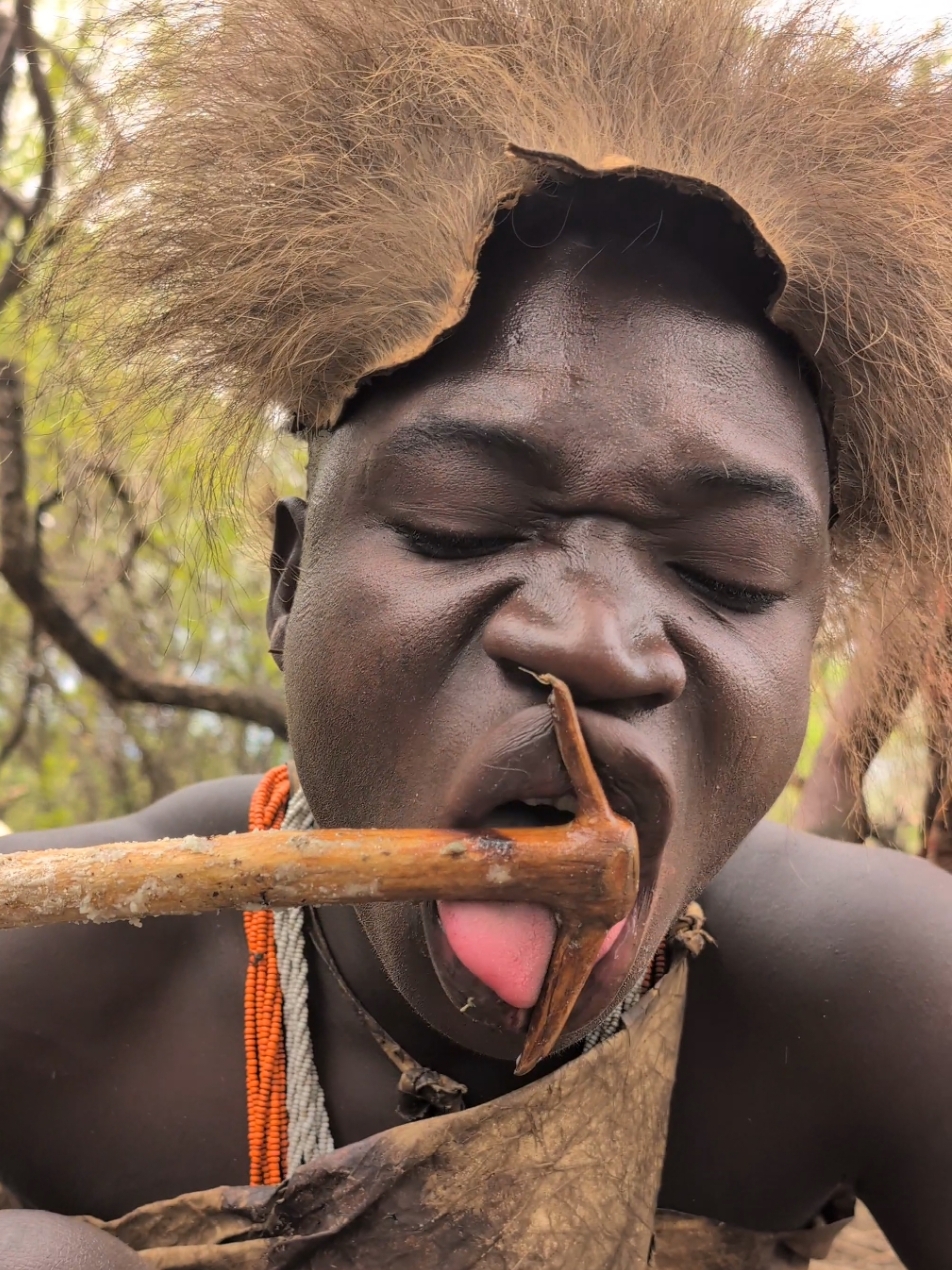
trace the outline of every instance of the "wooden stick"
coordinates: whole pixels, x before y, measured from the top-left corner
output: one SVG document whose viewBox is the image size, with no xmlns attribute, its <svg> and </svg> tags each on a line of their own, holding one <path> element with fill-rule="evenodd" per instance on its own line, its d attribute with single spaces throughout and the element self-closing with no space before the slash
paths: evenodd
<svg viewBox="0 0 952 1270">
<path fill-rule="evenodd" d="M 591 831 L 572 820 L 568 825 L 467 834 L 452 830 L 276 830 L 8 854 L 0 857 L 0 929 L 70 922 L 140 921 L 142 917 L 201 913 L 220 909 L 453 899 L 532 900 L 610 925 L 630 909 L 632 902 L 630 857 L 623 844 L 593 844 Z"/>
<path fill-rule="evenodd" d="M 638 846 L 634 825 L 612 812 L 592 765 L 568 687 L 552 677 L 540 677 L 552 687 L 553 718 L 559 747 L 578 799 L 579 815 L 566 825 L 462 833 L 455 830 L 280 830 L 6 854 L 0 857 L 0 929 L 74 922 L 140 921 L 145 916 L 197 914 L 218 909 L 459 899 L 539 902 L 553 909 L 560 927 L 540 1000 L 533 1014 L 519 1070 L 528 1070 L 553 1047 L 595 962 L 604 932 L 632 910 L 638 889 Z"/>
</svg>

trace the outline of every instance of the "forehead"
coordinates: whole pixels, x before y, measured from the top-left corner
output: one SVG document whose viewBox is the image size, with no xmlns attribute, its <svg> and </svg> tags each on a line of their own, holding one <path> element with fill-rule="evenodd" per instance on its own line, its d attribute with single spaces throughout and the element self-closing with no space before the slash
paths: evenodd
<svg viewBox="0 0 952 1270">
<path fill-rule="evenodd" d="M 448 460 L 462 435 L 471 439 L 477 429 L 503 429 L 568 457 L 576 481 L 604 480 L 607 471 L 663 470 L 687 461 L 697 465 L 772 469 L 803 486 L 803 494 L 825 515 L 828 479 L 825 448 L 818 413 L 794 359 L 781 348 L 765 320 L 750 312 L 706 271 L 702 262 L 662 247 L 632 251 L 621 235 L 590 236 L 566 235 L 543 247 L 530 247 L 510 233 L 492 246 L 468 317 L 447 340 L 419 362 L 384 380 L 359 403 L 339 436 L 349 451 L 355 444 L 368 462 L 380 449 L 405 455 L 438 445 L 444 428 Z"/>
</svg>

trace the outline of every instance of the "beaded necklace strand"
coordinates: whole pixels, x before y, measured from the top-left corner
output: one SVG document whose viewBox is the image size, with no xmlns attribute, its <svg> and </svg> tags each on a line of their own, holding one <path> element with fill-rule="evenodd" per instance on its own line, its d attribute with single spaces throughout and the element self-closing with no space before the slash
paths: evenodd
<svg viewBox="0 0 952 1270">
<path fill-rule="evenodd" d="M 245 992 L 245 1041 L 250 1173 L 251 1185 L 276 1185 L 301 1164 L 335 1150 L 322 1089 L 315 1066 L 309 1028 L 306 960 L 304 946 L 304 908 L 245 912 L 244 922 L 248 951 Z M 254 791 L 249 812 L 249 829 L 312 828 L 314 823 L 302 791 L 292 794 L 287 764 L 269 770 Z M 585 1052 L 621 1030 L 623 1014 L 668 970 L 667 943 L 658 950 L 645 977 L 584 1040 Z M 401 1050 L 400 1054 L 416 1069 L 417 1065 Z M 400 1048 L 384 1033 L 388 1046 Z M 436 1072 L 427 1074 L 445 1082 Z"/>
</svg>

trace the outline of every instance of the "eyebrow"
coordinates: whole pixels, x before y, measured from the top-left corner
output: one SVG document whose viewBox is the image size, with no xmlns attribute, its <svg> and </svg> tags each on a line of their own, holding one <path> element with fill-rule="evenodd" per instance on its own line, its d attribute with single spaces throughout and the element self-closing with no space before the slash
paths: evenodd
<svg viewBox="0 0 952 1270">
<path fill-rule="evenodd" d="M 524 478 L 538 481 L 540 477 L 555 481 L 564 473 L 564 465 L 552 449 L 541 442 L 503 424 L 489 424 L 431 412 L 394 434 L 382 448 L 379 456 L 385 460 L 414 459 L 447 447 L 467 450 L 478 454 Z M 725 461 L 719 464 L 697 464 L 681 470 L 679 484 L 711 494 L 767 500 L 781 506 L 802 523 L 813 524 L 822 513 L 796 480 L 781 473 Z"/>
<path fill-rule="evenodd" d="M 503 424 L 484 424 L 451 416 L 428 414 L 396 433 L 385 443 L 380 453 L 385 460 L 419 458 L 435 450 L 450 448 L 468 450 L 520 475 L 536 480 L 540 478 L 556 479 L 564 467 L 551 448 Z"/>
<path fill-rule="evenodd" d="M 685 485 L 713 493 L 766 499 L 785 508 L 801 521 L 812 522 L 821 514 L 815 502 L 806 495 L 799 483 L 787 475 L 751 467 L 724 463 L 716 466 L 700 464 L 690 467 L 681 474 Z"/>
</svg>

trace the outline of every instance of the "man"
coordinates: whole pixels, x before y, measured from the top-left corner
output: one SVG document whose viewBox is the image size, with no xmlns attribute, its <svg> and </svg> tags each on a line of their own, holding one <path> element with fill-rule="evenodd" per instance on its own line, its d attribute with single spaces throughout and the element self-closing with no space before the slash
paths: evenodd
<svg viewBox="0 0 952 1270">
<path fill-rule="evenodd" d="M 155 109 L 102 177 L 100 222 L 76 221 L 89 305 L 118 295 L 127 306 L 114 346 L 192 389 L 228 390 L 234 413 L 277 401 L 292 410 L 312 449 L 308 498 L 277 507 L 268 618 L 273 652 L 286 673 L 291 743 L 302 793 L 318 825 L 491 827 L 559 822 L 572 814 L 539 673 L 566 680 L 609 800 L 638 826 L 644 865 L 638 903 L 592 988 L 538 1084 L 512 1074 L 556 933 L 550 912 L 536 905 L 367 906 L 321 910 L 308 963 L 310 1040 L 334 1144 L 347 1152 L 306 1165 L 280 1191 L 187 1202 L 237 1222 L 210 1261 L 142 1240 L 142 1213 L 111 1227 L 155 1265 L 260 1265 L 323 1265 L 389 1264 L 517 1265 L 501 1248 L 540 1248 L 568 1209 L 576 1212 L 564 1248 L 591 1227 L 583 1269 L 646 1264 L 648 1246 L 600 1241 L 602 1194 L 623 1231 L 627 1148 L 661 1125 L 658 1265 L 746 1268 L 820 1256 L 846 1191 L 866 1200 L 910 1270 L 939 1270 L 949 1259 L 952 1104 L 948 1089 L 952 882 L 920 862 L 759 824 L 789 776 L 803 738 L 816 633 L 849 622 L 851 597 L 885 569 L 910 571 L 909 603 L 952 557 L 952 518 L 944 494 L 952 356 L 946 96 L 907 75 L 909 51 L 888 58 L 805 17 L 762 31 L 742 3 L 443 4 L 246 6 L 236 1 L 217 23 L 200 14 L 134 72 Z M 3 1182 L 34 1208 L 112 1218 L 146 1203 L 246 1179 L 241 922 L 231 915 L 5 935 L 2 964 Z M 571 1141 L 611 1140 L 584 1194 L 564 1187 L 533 1236 L 491 1224 L 512 1200 L 488 1168 L 475 1171 L 465 1226 L 446 1197 L 438 1161 L 481 1152 L 513 1108 L 532 1111 L 506 1149 L 574 1110 L 566 1089 L 589 1116 Z M 628 999 L 686 905 L 699 894 L 715 941 L 694 963 L 672 1103 L 645 1111 L 642 1079 L 625 1081 L 626 1032 L 579 1056 L 612 1007 Z M 14 837 L 11 849 L 244 829 L 255 783 L 239 779 L 186 790 L 123 822 Z M 0 1228 L 22 1266 L 140 1264 L 122 1242 L 45 1214 L 9 1213 Z M 401 1128 L 393 1062 L 378 1042 L 380 1027 L 419 1065 L 465 1088 L 466 1111 Z M 369 1205 L 376 1184 L 436 1135 L 421 1188 Z M 924 612 L 918 642 L 881 673 L 907 676 L 932 635 Z M 336 1200 L 361 1175 L 357 1225 Z M 638 1027 L 658 1018 L 667 975 Z M 454 1126 L 480 1125 L 463 1147 Z M 569 1168 L 568 1144 L 547 1170 Z"/>
</svg>

